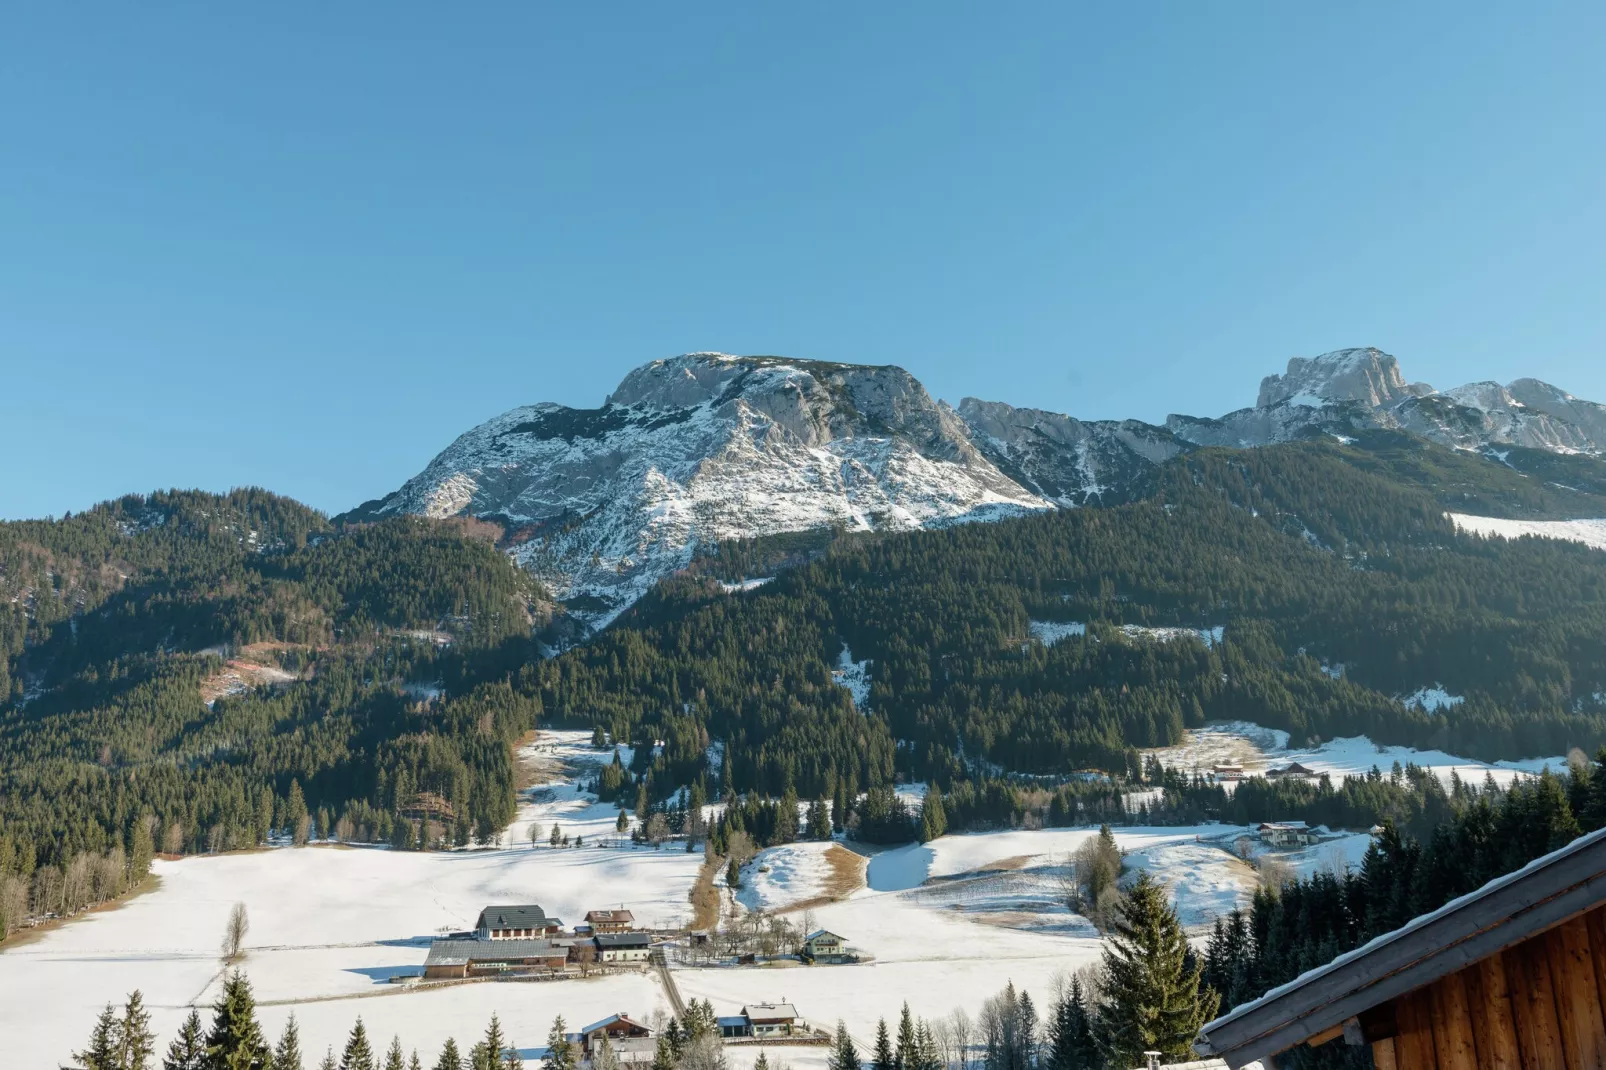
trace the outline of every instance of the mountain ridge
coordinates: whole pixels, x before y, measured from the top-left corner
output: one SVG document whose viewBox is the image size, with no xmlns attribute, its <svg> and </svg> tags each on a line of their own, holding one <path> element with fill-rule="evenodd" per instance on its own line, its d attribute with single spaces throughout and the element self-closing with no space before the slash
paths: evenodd
<svg viewBox="0 0 1606 1070">
<path fill-rule="evenodd" d="M 1172 414 L 1162 426 L 1132 419 L 1084 421 L 1066 414 L 967 397 L 955 408 L 935 398 L 903 367 L 701 352 L 648 362 L 630 371 L 597 409 L 580 409 L 548 402 L 511 409 L 461 435 L 400 489 L 342 515 L 356 521 L 409 512 L 437 518 L 467 514 L 504 525 L 504 547 L 591 628 L 603 627 L 662 578 L 686 566 L 699 549 L 724 541 L 836 526 L 851 530 L 909 530 L 1051 509 L 1126 503 L 1152 492 L 1163 463 L 1208 446 L 1247 448 L 1320 437 L 1347 443 L 1368 432 L 1399 432 L 1506 462 L 1512 448 L 1557 455 L 1606 454 L 1606 408 L 1536 379 L 1469 384 L 1443 391 L 1406 380 L 1395 357 L 1375 348 L 1352 348 L 1290 359 L 1285 371 L 1262 379 L 1255 405 L 1214 418 Z"/>
</svg>

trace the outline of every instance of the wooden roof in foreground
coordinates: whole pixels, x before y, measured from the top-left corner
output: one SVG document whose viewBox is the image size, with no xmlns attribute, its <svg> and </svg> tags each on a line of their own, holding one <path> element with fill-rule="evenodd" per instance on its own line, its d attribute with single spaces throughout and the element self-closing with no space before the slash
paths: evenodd
<svg viewBox="0 0 1606 1070">
<path fill-rule="evenodd" d="M 1564 922 L 1606 901 L 1606 828 L 1587 835 L 1350 952 L 1206 1024 L 1196 1047 L 1201 1054 L 1222 1057 L 1233 1068 L 1282 1051 L 1336 1028 L 1358 1014 L 1430 984 L 1469 965 Z"/>
</svg>

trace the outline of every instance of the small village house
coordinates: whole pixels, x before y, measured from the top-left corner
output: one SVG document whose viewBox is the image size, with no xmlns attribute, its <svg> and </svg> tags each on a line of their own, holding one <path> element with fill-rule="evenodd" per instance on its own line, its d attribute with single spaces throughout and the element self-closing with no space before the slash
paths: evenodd
<svg viewBox="0 0 1606 1070">
<path fill-rule="evenodd" d="M 792 1036 L 796 1033 L 807 1032 L 807 1023 L 801 1020 L 794 1005 L 786 1002 L 749 1004 L 742 1008 L 742 1016 L 747 1020 L 751 1036 L 756 1038 Z"/>
<path fill-rule="evenodd" d="M 1196 1048 L 1237 1068 L 1258 1059 L 1269 1069 L 1289 1049 L 1333 1043 L 1369 1047 L 1377 1070 L 1472 1070 L 1476 1068 L 1540 1069 L 1606 1067 L 1606 828 L 1585 836 L 1283 985 L 1205 1025 Z"/>
<path fill-rule="evenodd" d="M 824 963 L 841 962 L 850 957 L 843 937 L 822 928 L 807 935 L 802 944 L 802 953 L 805 958 Z"/>
<path fill-rule="evenodd" d="M 481 912 L 475 926 L 476 936 L 482 940 L 525 939 L 557 934 L 562 929 L 562 923 L 559 919 L 547 917 L 541 905 L 486 906 Z"/>
<path fill-rule="evenodd" d="M 569 953 L 567 948 L 559 947 L 544 939 L 503 939 L 492 940 L 468 939 L 437 939 L 432 942 L 424 967 L 424 979 L 429 980 L 463 979 L 483 977 L 545 976 L 564 969 Z"/>
<path fill-rule="evenodd" d="M 635 928 L 635 921 L 631 910 L 620 908 L 608 910 L 591 910 L 585 916 L 585 923 L 596 934 L 629 932 Z"/>
<path fill-rule="evenodd" d="M 621 1064 L 637 1063 L 651 1064 L 656 1048 L 656 1042 L 649 1027 L 630 1018 L 621 1012 L 586 1026 L 572 1038 L 578 1044 L 585 1060 L 594 1061 L 602 1050 L 604 1039 Z"/>
<path fill-rule="evenodd" d="M 1318 838 L 1315 832 L 1307 827 L 1305 822 L 1269 822 L 1260 824 L 1257 831 L 1262 841 L 1271 846 L 1286 848 L 1307 846 L 1316 843 Z"/>
<path fill-rule="evenodd" d="M 1269 780 L 1290 779 L 1311 779 L 1317 775 L 1314 771 L 1296 762 L 1285 767 L 1268 769 L 1265 775 Z"/>
<path fill-rule="evenodd" d="M 1212 775 L 1216 781 L 1235 781 L 1244 779 L 1245 773 L 1243 766 L 1236 763 L 1215 763 L 1212 768 Z"/>
<path fill-rule="evenodd" d="M 646 962 L 651 958 L 651 937 L 644 933 L 601 933 L 594 937 L 598 960 L 604 964 Z"/>
</svg>

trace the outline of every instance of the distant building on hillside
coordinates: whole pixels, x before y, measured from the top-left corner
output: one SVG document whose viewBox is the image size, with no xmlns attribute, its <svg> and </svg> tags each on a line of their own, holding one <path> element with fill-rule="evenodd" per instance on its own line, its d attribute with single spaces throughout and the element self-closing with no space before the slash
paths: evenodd
<svg viewBox="0 0 1606 1070">
<path fill-rule="evenodd" d="M 804 957 L 823 963 L 837 963 L 851 960 L 853 956 L 849 953 L 844 939 L 837 934 L 821 929 L 809 934 L 803 941 L 802 950 Z"/>
<path fill-rule="evenodd" d="M 1244 779 L 1245 773 L 1243 766 L 1237 763 L 1215 763 L 1212 768 L 1212 777 L 1218 781 L 1235 781 Z"/>
<path fill-rule="evenodd" d="M 541 905 L 486 906 L 482 911 L 475 926 L 476 936 L 482 940 L 524 939 L 557 934 L 562 928 L 562 920 L 547 917 Z"/>
<path fill-rule="evenodd" d="M 1258 833 L 1263 842 L 1276 847 L 1302 847 L 1317 843 L 1317 834 L 1302 821 L 1293 822 L 1270 822 L 1259 824 Z"/>
<path fill-rule="evenodd" d="M 631 911 L 623 908 L 607 910 L 591 910 L 585 916 L 585 922 L 595 934 L 627 932 L 635 928 L 635 920 Z"/>
<path fill-rule="evenodd" d="M 1269 769 L 1265 774 L 1268 779 L 1309 779 L 1318 776 L 1314 771 L 1296 762 L 1285 767 Z"/>
</svg>

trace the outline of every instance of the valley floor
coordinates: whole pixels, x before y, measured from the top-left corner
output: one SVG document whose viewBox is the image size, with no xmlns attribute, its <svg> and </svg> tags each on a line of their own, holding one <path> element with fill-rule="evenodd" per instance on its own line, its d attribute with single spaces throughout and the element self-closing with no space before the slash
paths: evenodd
<svg viewBox="0 0 1606 1070">
<path fill-rule="evenodd" d="M 393 974 L 418 974 L 432 936 L 471 927 L 482 905 L 533 901 L 571 925 L 592 909 L 626 904 L 644 925 L 667 929 L 686 925 L 702 852 L 598 845 L 614 838 L 615 809 L 580 792 L 587 764 L 606 760 L 579 733 L 545 733 L 524 752 L 562 777 L 526 792 L 517 818 L 496 849 L 427 853 L 326 845 L 157 862 L 158 888 L 115 909 L 94 913 L 0 952 L 0 1029 L 16 1067 L 57 1066 L 82 1044 L 99 1007 L 137 987 L 144 992 L 163 1049 L 192 1004 L 206 1009 L 217 993 L 222 970 L 217 951 L 232 904 L 245 903 L 251 923 L 244 963 L 272 1035 L 295 1013 L 311 1063 L 341 1041 L 359 1014 L 382 1047 L 394 1033 L 429 1063 L 447 1034 L 471 1043 L 494 1011 L 525 1058 L 538 1058 L 553 1017 L 562 1014 L 571 1030 L 620 1010 L 646 1017 L 671 1006 L 656 974 L 643 972 L 543 983 L 471 983 L 419 988 L 388 983 Z M 840 844 L 800 843 L 768 849 L 751 862 L 737 908 L 785 911 L 842 935 L 867 961 L 842 966 L 675 967 L 674 978 L 683 998 L 710 998 L 718 1014 L 734 1014 L 745 1003 L 786 1000 L 821 1028 L 843 1019 L 862 1047 L 873 1041 L 876 1018 L 895 1016 L 906 1000 L 916 1014 L 935 1018 L 958 1006 L 974 1014 L 983 1000 L 1011 982 L 1043 1002 L 1061 978 L 1098 958 L 1101 942 L 1088 922 L 1064 908 L 1057 879 L 1069 857 L 1094 829 L 1054 829 L 951 835 L 926 844 L 853 854 Z M 1130 868 L 1149 868 L 1170 888 L 1185 923 L 1198 930 L 1251 895 L 1257 878 L 1232 852 L 1247 828 L 1207 825 L 1118 829 Z M 1284 761 L 1278 739 L 1248 725 L 1197 732 L 1177 755 L 1205 762 L 1224 750 Z M 1298 870 L 1358 864 L 1369 838 L 1363 835 L 1340 835 L 1285 858 Z M 1368 758 L 1359 740 L 1297 756 L 1306 766 L 1326 756 L 1335 772 L 1389 766 L 1392 751 Z M 586 847 L 530 846 L 528 824 L 555 822 Z M 825 1049 L 789 1047 L 769 1053 L 800 1069 L 824 1065 Z M 737 1045 L 729 1051 L 737 1068 L 750 1065 L 758 1049 Z"/>
</svg>

